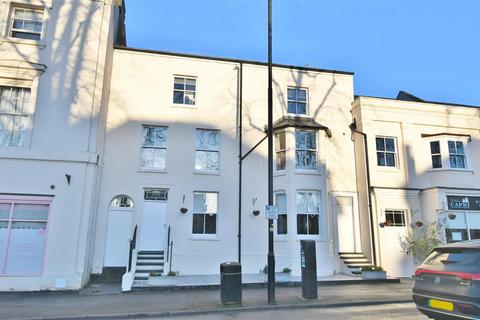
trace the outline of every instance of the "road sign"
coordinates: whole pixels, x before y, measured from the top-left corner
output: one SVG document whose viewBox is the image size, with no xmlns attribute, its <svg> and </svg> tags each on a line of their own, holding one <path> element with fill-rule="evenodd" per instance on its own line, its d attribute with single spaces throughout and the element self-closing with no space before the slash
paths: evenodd
<svg viewBox="0 0 480 320">
<path fill-rule="evenodd" d="M 266 219 L 274 219 L 274 220 L 278 219 L 279 207 L 280 206 L 274 205 L 268 205 L 266 206 L 265 215 Z"/>
</svg>

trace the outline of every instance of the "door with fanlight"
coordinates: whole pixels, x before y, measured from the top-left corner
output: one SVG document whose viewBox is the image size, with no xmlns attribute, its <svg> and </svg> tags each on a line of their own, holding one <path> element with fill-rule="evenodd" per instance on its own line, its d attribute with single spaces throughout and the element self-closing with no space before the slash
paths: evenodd
<svg viewBox="0 0 480 320">
<path fill-rule="evenodd" d="M 141 222 L 139 230 L 139 251 L 165 251 L 167 244 L 167 225 L 168 193 L 168 189 L 146 188 L 144 191 L 144 199 L 141 217 Z"/>
</svg>

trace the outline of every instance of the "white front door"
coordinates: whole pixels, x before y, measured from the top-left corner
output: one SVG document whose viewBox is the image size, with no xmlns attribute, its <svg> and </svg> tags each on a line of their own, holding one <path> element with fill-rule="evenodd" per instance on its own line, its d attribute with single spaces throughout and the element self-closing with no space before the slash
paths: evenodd
<svg viewBox="0 0 480 320">
<path fill-rule="evenodd" d="M 105 258 L 104 265 L 108 267 L 113 267 L 126 266 L 128 262 L 128 258 L 129 240 L 132 235 L 132 210 L 129 208 L 110 208 L 108 216 L 107 235 Z"/>
<path fill-rule="evenodd" d="M 355 239 L 356 235 L 355 230 L 355 226 L 353 206 L 353 198 L 349 196 L 336 196 L 334 202 L 335 200 L 335 207 L 337 216 L 338 236 L 339 246 L 338 251 L 344 253 L 348 253 L 355 252 Z"/>
<path fill-rule="evenodd" d="M 166 249 L 167 235 L 167 201 L 144 201 L 140 228 L 139 245 L 139 251 L 161 251 Z"/>
<path fill-rule="evenodd" d="M 386 270 L 389 277 L 411 277 L 413 273 L 413 263 L 412 258 L 404 253 L 401 246 L 401 239 L 404 239 L 408 233 L 408 222 L 407 215 L 405 210 L 385 210 L 380 215 L 379 220 L 384 226 L 379 228 L 380 258 L 380 265 Z"/>
</svg>

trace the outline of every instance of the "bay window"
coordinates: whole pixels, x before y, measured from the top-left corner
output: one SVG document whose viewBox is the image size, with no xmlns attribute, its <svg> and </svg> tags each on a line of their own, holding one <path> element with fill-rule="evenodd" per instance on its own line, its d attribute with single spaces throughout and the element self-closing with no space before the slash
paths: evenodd
<svg viewBox="0 0 480 320">
<path fill-rule="evenodd" d="M 296 129 L 295 134 L 296 156 L 296 168 L 298 169 L 317 170 L 317 144 L 316 140 L 317 132 L 315 131 L 299 129 Z"/>
<path fill-rule="evenodd" d="M 320 194 L 317 192 L 297 192 L 296 200 L 297 214 L 297 235 L 319 235 L 319 225 L 320 203 Z"/>
</svg>

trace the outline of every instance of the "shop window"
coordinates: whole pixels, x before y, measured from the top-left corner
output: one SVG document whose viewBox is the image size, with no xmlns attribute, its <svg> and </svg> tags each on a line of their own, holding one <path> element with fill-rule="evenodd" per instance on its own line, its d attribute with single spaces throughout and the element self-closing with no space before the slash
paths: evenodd
<svg viewBox="0 0 480 320">
<path fill-rule="evenodd" d="M 0 274 L 24 276 L 33 275 L 39 275 L 42 273 L 49 208 L 49 203 L 31 203 L 34 201 L 16 202 L 18 201 L 6 202 L 2 201 L 0 204 Z"/>
</svg>

